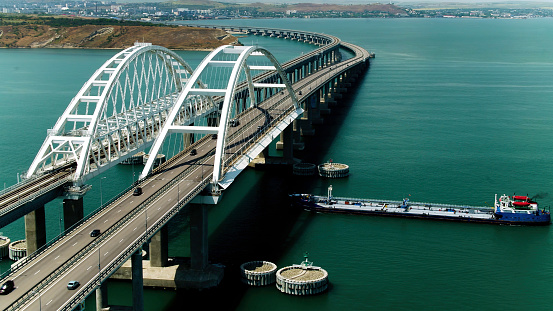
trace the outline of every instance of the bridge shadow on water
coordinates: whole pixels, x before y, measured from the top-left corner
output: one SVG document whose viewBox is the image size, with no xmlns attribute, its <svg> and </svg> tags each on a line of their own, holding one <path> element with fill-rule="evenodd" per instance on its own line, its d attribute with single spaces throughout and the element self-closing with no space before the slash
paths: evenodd
<svg viewBox="0 0 553 311">
<path fill-rule="evenodd" d="M 200 305 L 204 308 L 216 308 L 220 310 L 233 310 L 237 308 L 249 287 L 240 281 L 240 265 L 246 262 L 257 260 L 264 260 L 276 263 L 280 267 L 300 262 L 303 254 L 298 254 L 297 262 L 279 263 L 282 257 L 304 233 L 316 215 L 291 207 L 287 194 L 300 192 L 307 193 L 312 192 L 319 177 L 310 177 L 292 176 L 291 168 L 285 169 L 279 168 L 269 168 L 264 172 L 250 172 L 255 178 L 255 186 L 241 186 L 243 178 L 252 178 L 245 176 L 240 176 L 225 194 L 222 201 L 233 200 L 233 209 L 209 237 L 209 259 L 211 263 L 220 263 L 226 266 L 224 279 L 217 288 L 199 291 L 193 290 L 178 290 L 171 304 L 166 310 L 182 309 L 184 303 L 188 306 Z M 336 134 L 344 122 L 357 95 L 357 90 L 352 89 L 339 100 L 339 104 L 332 108 L 332 114 L 327 116 L 324 125 L 316 126 L 316 136 L 304 137 L 305 147 L 304 151 L 295 151 L 294 156 L 304 162 L 315 163 L 325 162 L 323 158 L 336 138 Z M 354 85 L 361 85 L 366 76 L 361 75 Z M 212 210 L 221 206 L 210 207 L 210 215 Z"/>
</svg>

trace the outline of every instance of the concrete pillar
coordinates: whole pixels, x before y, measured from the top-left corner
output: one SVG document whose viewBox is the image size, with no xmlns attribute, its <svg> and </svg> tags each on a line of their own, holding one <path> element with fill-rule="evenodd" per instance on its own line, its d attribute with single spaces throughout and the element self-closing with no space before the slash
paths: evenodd
<svg viewBox="0 0 553 311">
<path fill-rule="evenodd" d="M 193 204 L 190 209 L 190 228 L 191 268 L 194 270 L 202 270 L 208 265 L 208 237 L 207 206 L 203 204 Z"/>
<path fill-rule="evenodd" d="M 107 283 L 103 282 L 96 290 L 96 310 L 98 311 L 102 311 L 103 308 L 107 308 L 108 306 L 108 302 L 107 297 L 108 299 L 107 293 L 108 295 L 107 288 Z"/>
<path fill-rule="evenodd" d="M 27 256 L 34 252 L 41 247 L 46 244 L 46 231 L 45 216 L 45 212 L 44 205 L 34 211 L 29 213 L 24 217 L 25 221 L 25 235 L 27 247 Z"/>
<path fill-rule="evenodd" d="M 150 267 L 166 267 L 168 262 L 168 225 L 165 225 L 153 236 L 149 245 L 150 255 Z"/>
<path fill-rule="evenodd" d="M 131 255 L 132 282 L 133 307 L 133 311 L 144 311 L 143 286 L 143 271 L 142 252 L 142 248 L 138 248 L 140 249 Z"/>
<path fill-rule="evenodd" d="M 64 226 L 64 230 L 66 230 L 75 224 L 82 219 L 84 215 L 83 208 L 83 199 L 82 197 L 76 200 L 70 199 L 64 199 L 63 202 Z"/>
<path fill-rule="evenodd" d="M 281 138 L 283 142 L 283 147 L 282 145 L 283 153 L 283 157 L 287 162 L 292 163 L 293 159 L 293 127 L 294 126 L 290 125 L 289 126 L 285 128 L 281 135 Z"/>
</svg>

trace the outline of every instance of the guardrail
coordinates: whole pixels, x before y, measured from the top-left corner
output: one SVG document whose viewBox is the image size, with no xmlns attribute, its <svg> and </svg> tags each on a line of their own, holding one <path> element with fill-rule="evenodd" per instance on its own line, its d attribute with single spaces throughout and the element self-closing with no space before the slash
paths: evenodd
<svg viewBox="0 0 553 311">
<path fill-rule="evenodd" d="M 7 308 L 6 311 L 16 310 L 38 294 L 42 290 L 69 269 L 82 258 L 90 253 L 103 241 L 115 234 L 118 230 L 135 216 L 143 211 L 154 201 L 167 190 L 183 179 L 196 167 L 190 166 L 165 185 L 158 190 L 151 196 L 143 202 L 136 208 L 131 211 L 101 235 L 97 239 L 86 246 L 52 273 L 42 280 L 29 291 L 18 299 Z M 206 186 L 205 181 L 201 182 L 198 187 L 203 186 L 199 191 L 193 190 L 194 196 Z M 135 182 L 133 187 L 129 187 L 127 192 L 140 182 Z M 184 200 L 190 197 L 190 193 L 182 199 Z M 117 199 L 112 199 L 112 203 L 122 196 L 118 196 Z M 79 226 L 73 226 L 76 227 L 70 231 L 73 231 Z M 52 243 L 48 246 L 50 247 L 56 243 Z M 93 216 L 87 217 L 87 221 Z M 86 221 L 81 221 L 80 224 L 81 225 Z M 99 213 L 98 212 L 89 214 L 90 215 Z M 205 159 L 200 164 L 205 163 Z M 25 261 L 28 263 L 31 259 Z M 41 251 L 42 254 L 46 249 Z M 211 153 L 207 155 L 213 155 Z"/>
<path fill-rule="evenodd" d="M 59 179 L 55 182 L 45 187 L 44 188 L 40 187 L 38 192 L 36 192 L 28 196 L 22 198 L 18 197 L 18 201 L 9 205 L 5 207 L 0 210 L 0 218 L 8 214 L 19 207 L 27 203 L 32 201 L 46 193 L 51 191 L 71 181 L 68 177 L 64 177 Z"/>
</svg>

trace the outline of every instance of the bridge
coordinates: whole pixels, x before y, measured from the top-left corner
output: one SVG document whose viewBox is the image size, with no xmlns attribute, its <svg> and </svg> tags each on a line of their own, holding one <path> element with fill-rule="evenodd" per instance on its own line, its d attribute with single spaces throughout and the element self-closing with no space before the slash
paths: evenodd
<svg viewBox="0 0 553 311">
<path fill-rule="evenodd" d="M 155 240 L 165 240 L 164 225 L 181 209 L 188 205 L 192 222 L 198 229 L 191 237 L 191 268 L 200 271 L 210 268 L 207 259 L 207 211 L 204 203 L 215 204 L 237 175 L 279 135 L 285 160 L 292 162 L 293 147 L 301 148 L 300 135 L 313 134 L 312 124 L 320 122 L 321 114 L 328 113 L 330 104 L 368 65 L 370 55 L 366 50 L 328 35 L 297 32 L 288 39 L 307 40 L 321 47 L 312 52 L 280 65 L 269 51 L 256 47 L 223 46 L 210 53 L 194 71 L 180 57 L 170 50 L 148 44 L 139 44 L 118 53 L 104 64 L 83 86 L 48 135 L 28 171 L 24 181 L 0 194 L 0 226 L 26 215 L 28 254 L 2 276 L 2 282 L 9 279 L 16 280 L 16 289 L 0 301 L 0 307 L 5 310 L 41 309 L 72 310 L 95 290 L 99 307 L 105 304 L 103 283 L 130 257 L 132 263 L 133 305 L 136 310 L 142 310 L 142 245 L 151 241 L 151 264 L 162 266 L 167 259 L 166 241 L 153 245 Z M 149 157 L 139 180 L 88 216 L 82 218 L 82 201 L 87 189 L 85 181 L 149 148 Z M 66 214 L 65 232 L 48 243 L 44 242 L 44 202 L 59 195 L 65 195 L 64 208 Z M 155 160 L 161 151 L 171 157 L 155 169 Z M 74 292 L 66 289 L 69 280 L 79 280 L 81 284 Z M 354 56 L 348 59 L 340 58 L 339 48 L 353 52 Z M 255 34 L 273 34 L 286 32 L 257 29 Z M 97 238 L 88 236 L 94 228 L 102 232 Z M 142 189 L 142 195 L 132 195 L 136 188 Z M 254 33 L 251 27 L 246 32 Z"/>
</svg>

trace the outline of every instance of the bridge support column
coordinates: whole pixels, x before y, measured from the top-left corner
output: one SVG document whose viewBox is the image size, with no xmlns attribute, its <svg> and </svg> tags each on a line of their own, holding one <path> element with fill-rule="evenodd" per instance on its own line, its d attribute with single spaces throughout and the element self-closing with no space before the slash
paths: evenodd
<svg viewBox="0 0 553 311">
<path fill-rule="evenodd" d="M 63 202 L 64 224 L 64 230 L 66 230 L 75 224 L 82 219 L 84 215 L 83 208 L 83 199 L 82 197 L 76 200 L 72 199 L 64 199 Z"/>
<path fill-rule="evenodd" d="M 27 249 L 27 255 L 31 254 L 41 247 L 46 244 L 46 235 L 45 214 L 45 210 L 44 205 L 34 211 L 29 213 L 24 217 L 25 221 L 25 234 Z"/>
<path fill-rule="evenodd" d="M 96 310 L 98 311 L 102 311 L 103 309 L 108 307 L 107 293 L 107 283 L 103 282 L 96 290 Z"/>
<path fill-rule="evenodd" d="M 150 267 L 166 267 L 168 262 L 168 227 L 169 226 L 165 225 L 153 236 L 149 245 L 150 253 Z"/>
<path fill-rule="evenodd" d="M 283 151 L 283 157 L 285 161 L 289 163 L 293 163 L 293 148 L 294 150 L 293 141 L 293 127 L 294 126 L 290 125 L 289 126 L 285 128 L 282 132 L 280 136 L 280 140 L 277 144 L 277 149 L 282 149 Z"/>
<path fill-rule="evenodd" d="M 208 227 L 207 206 L 203 204 L 194 204 L 190 209 L 190 240 L 191 268 L 194 270 L 202 270 L 208 266 Z"/>
<path fill-rule="evenodd" d="M 142 252 L 142 248 L 139 248 L 136 252 L 131 255 L 132 282 L 133 307 L 133 311 L 144 311 L 143 286 L 143 271 Z"/>
</svg>

